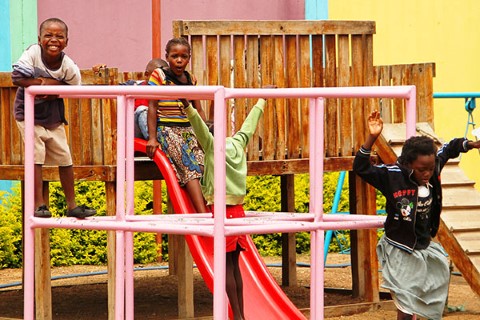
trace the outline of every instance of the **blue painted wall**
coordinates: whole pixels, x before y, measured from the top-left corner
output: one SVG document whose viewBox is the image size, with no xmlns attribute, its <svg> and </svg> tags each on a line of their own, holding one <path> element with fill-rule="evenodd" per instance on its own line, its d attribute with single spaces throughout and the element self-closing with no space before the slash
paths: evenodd
<svg viewBox="0 0 480 320">
<path fill-rule="evenodd" d="M 10 0 L 0 0 L 0 71 L 11 71 L 11 48 L 10 25 Z"/>
<path fill-rule="evenodd" d="M 328 18 L 328 0 L 305 0 L 305 20 L 327 20 Z"/>
</svg>

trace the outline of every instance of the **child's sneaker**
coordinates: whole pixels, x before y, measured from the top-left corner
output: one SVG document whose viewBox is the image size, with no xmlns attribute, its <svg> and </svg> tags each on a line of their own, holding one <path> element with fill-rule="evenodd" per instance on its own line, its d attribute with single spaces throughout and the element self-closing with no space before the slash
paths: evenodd
<svg viewBox="0 0 480 320">
<path fill-rule="evenodd" d="M 34 212 L 34 216 L 36 217 L 45 218 L 49 218 L 52 216 L 51 212 L 47 209 L 46 205 L 40 205 Z"/>
<path fill-rule="evenodd" d="M 95 215 L 97 213 L 96 210 L 91 208 L 84 205 L 80 205 L 82 206 L 78 206 L 73 209 L 68 211 L 67 214 L 68 217 L 75 217 L 81 219 Z"/>
</svg>

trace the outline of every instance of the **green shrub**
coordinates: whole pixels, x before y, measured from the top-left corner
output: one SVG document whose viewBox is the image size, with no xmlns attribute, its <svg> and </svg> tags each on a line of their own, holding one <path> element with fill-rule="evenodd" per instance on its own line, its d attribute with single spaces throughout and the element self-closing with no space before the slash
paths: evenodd
<svg viewBox="0 0 480 320">
<path fill-rule="evenodd" d="M 50 229 L 51 253 L 51 265 L 56 266 L 63 266 L 83 264 L 100 265 L 107 263 L 107 231 L 68 229 Z M 0 268 L 12 268 L 21 267 L 22 247 L 22 219 L 20 191 L 20 183 L 10 193 L 0 194 Z M 248 176 L 247 181 L 247 193 L 244 206 L 246 211 L 254 211 L 277 212 L 281 211 L 280 176 Z M 99 215 L 106 215 L 105 186 L 103 182 L 76 182 L 76 199 L 79 204 L 86 204 L 97 209 Z M 156 242 L 156 233 L 134 232 L 134 263 L 149 263 L 157 260 L 157 253 L 159 246 Z M 135 197 L 134 210 L 137 215 L 149 215 L 153 213 L 153 189 L 151 181 L 136 181 L 135 186 Z M 268 256 L 281 255 L 281 232 L 271 234 L 255 234 L 251 236 L 261 255 Z M 295 212 L 309 212 L 310 183 L 308 174 L 295 175 Z M 50 183 L 50 210 L 54 216 L 64 216 L 66 212 L 66 204 L 60 183 Z M 339 173 L 324 173 L 324 204 L 323 208 L 326 213 L 331 211 Z M 310 232 L 297 232 L 296 237 L 296 253 L 308 253 L 310 249 Z M 348 193 L 348 184 L 344 182 L 337 212 L 349 212 Z M 340 249 L 339 245 L 350 247 L 349 231 L 343 231 L 342 236 L 344 243 L 339 243 L 336 239 L 330 243 L 330 251 L 336 251 Z M 162 238 L 162 258 L 168 261 L 168 237 L 164 234 Z M 167 210 L 167 195 L 165 183 L 162 183 L 162 210 L 165 214 Z M 378 209 L 385 209 L 385 199 L 377 192 L 377 203 Z M 380 229 L 379 236 L 383 233 Z"/>
</svg>

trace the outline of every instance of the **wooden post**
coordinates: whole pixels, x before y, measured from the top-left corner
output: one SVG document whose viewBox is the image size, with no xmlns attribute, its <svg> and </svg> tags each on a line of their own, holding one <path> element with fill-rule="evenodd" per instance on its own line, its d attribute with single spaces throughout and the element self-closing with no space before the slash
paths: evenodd
<svg viewBox="0 0 480 320">
<path fill-rule="evenodd" d="M 178 292 L 178 315 L 180 319 L 194 318 L 194 305 L 193 282 L 193 260 L 184 237 L 177 235 L 176 238 L 177 247 L 176 245 L 178 261 L 177 262 Z"/>
<path fill-rule="evenodd" d="M 297 286 L 296 259 L 296 242 L 295 233 L 282 233 L 282 286 Z M 295 212 L 294 178 L 293 174 L 281 175 L 281 212 Z"/>
<path fill-rule="evenodd" d="M 363 298 L 364 301 L 371 302 L 379 302 L 379 296 L 378 260 L 376 254 L 377 235 L 376 230 L 365 229 L 365 230 L 350 230 L 351 242 L 352 283 L 353 296 Z M 352 172 L 350 172 L 349 177 L 350 199 L 350 208 L 351 214 L 376 214 L 376 196 L 375 189 L 361 179 Z"/>
<path fill-rule="evenodd" d="M 43 319 L 52 319 L 52 307 L 51 284 L 50 252 L 50 244 L 49 229 L 43 228 L 41 229 L 35 229 L 35 244 L 34 248 L 35 252 L 35 283 L 36 319 L 42 320 Z M 43 199 L 49 199 L 49 182 L 45 181 L 43 183 Z M 48 207 L 48 200 L 46 204 Z"/>
<path fill-rule="evenodd" d="M 153 180 L 153 214 L 162 214 L 162 199 L 161 180 Z M 162 233 L 157 233 L 156 236 L 156 243 L 159 245 L 157 251 L 157 259 L 158 263 L 163 261 L 162 256 Z"/>
<path fill-rule="evenodd" d="M 116 262 L 116 254 L 115 256 L 116 248 L 116 231 L 107 231 L 107 262 L 108 284 L 108 319 L 111 320 L 117 319 L 115 317 L 115 294 Z M 116 182 L 105 182 L 106 196 L 106 203 L 107 215 L 112 216 L 116 215 Z"/>
</svg>

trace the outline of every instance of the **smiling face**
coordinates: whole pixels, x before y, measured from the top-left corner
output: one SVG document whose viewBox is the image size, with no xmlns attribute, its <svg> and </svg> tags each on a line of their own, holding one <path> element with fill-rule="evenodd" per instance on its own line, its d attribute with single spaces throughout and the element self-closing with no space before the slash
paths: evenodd
<svg viewBox="0 0 480 320">
<path fill-rule="evenodd" d="M 169 65 L 171 71 L 178 77 L 183 75 L 185 69 L 189 62 L 190 58 L 190 51 L 189 47 L 181 44 L 178 44 L 171 46 L 166 54 L 166 59 Z"/>
<path fill-rule="evenodd" d="M 47 63 L 58 61 L 61 56 L 62 51 L 67 47 L 68 41 L 68 37 L 66 25 L 59 22 L 48 22 L 43 24 L 40 30 L 40 34 L 38 38 L 38 42 L 42 48 L 42 55 L 44 59 Z"/>
<path fill-rule="evenodd" d="M 416 160 L 412 161 L 408 166 L 413 172 L 413 178 L 419 186 L 423 186 L 427 184 L 432 176 L 434 172 L 435 164 L 435 154 L 429 155 L 419 155 Z"/>
</svg>

